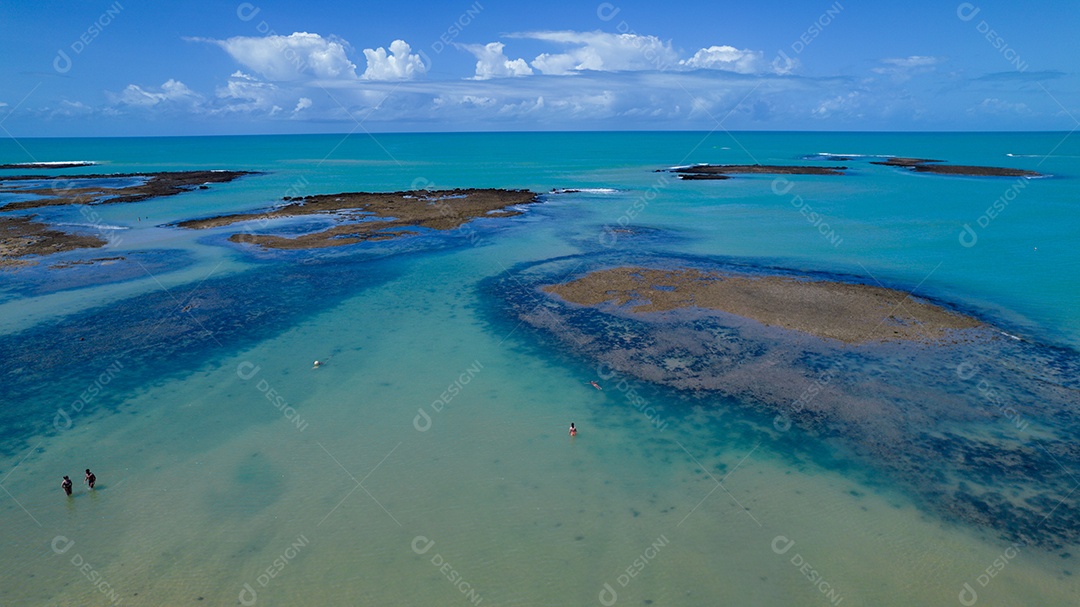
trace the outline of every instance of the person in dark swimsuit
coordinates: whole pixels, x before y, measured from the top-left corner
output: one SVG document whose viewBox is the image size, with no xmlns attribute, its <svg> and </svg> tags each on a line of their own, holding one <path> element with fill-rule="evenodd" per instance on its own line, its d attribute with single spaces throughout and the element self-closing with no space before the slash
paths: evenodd
<svg viewBox="0 0 1080 607">
<path fill-rule="evenodd" d="M 572 438 L 573 437 L 577 435 L 577 430 L 574 423 L 572 422 L 571 422 L 569 430 L 569 434 Z"/>
<path fill-rule="evenodd" d="M 84 482 L 88 485 L 90 489 L 94 489 L 96 481 L 96 476 L 89 470 L 91 469 L 86 469 Z"/>
<path fill-rule="evenodd" d="M 61 485 L 67 496 L 72 496 L 72 482 L 69 477 L 65 475 Z"/>
</svg>

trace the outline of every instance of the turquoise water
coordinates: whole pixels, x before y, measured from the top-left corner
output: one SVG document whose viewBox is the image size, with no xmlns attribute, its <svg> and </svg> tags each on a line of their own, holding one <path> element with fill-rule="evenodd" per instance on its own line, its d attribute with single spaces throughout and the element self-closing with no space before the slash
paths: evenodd
<svg viewBox="0 0 1080 607">
<path fill-rule="evenodd" d="M 51 174 L 242 168 L 262 173 L 169 198 L 94 208 L 94 219 L 74 208 L 41 211 L 51 219 L 117 235 L 105 250 L 66 254 L 63 259 L 124 256 L 105 270 L 32 268 L 0 274 L 0 340 L 5 349 L 0 514 L 6 537 L 0 583 L 3 604 L 250 604 L 657 604 L 954 604 L 969 585 L 987 605 L 1076 604 L 1079 592 L 1072 548 L 1014 547 L 990 528 L 942 518 L 882 472 L 833 452 L 827 437 L 763 443 L 754 437 L 765 421 L 736 406 L 705 406 L 658 387 L 636 384 L 655 413 L 646 416 L 617 389 L 594 390 L 597 369 L 521 327 L 493 320 L 500 303 L 483 286 L 529 264 L 566 256 L 638 252 L 715 258 L 756 266 L 843 273 L 939 299 L 980 315 L 1027 341 L 1070 351 L 1080 345 L 1078 217 L 1073 209 L 1080 145 L 1064 133 L 988 134 L 716 133 L 389 134 L 385 135 L 127 139 L 43 139 L 0 142 L 4 162 L 95 160 L 100 165 Z M 227 243 L 228 231 L 182 231 L 167 225 L 180 219 L 267 207 L 284 196 L 423 188 L 492 187 L 583 190 L 547 196 L 515 219 L 478 221 L 470 230 L 314 252 L 265 252 Z M 854 157 L 841 163 L 806 156 L 820 153 L 910 156 L 1036 170 L 1050 178 L 1026 180 L 914 174 Z M 697 162 L 846 165 L 848 176 L 748 177 L 682 183 L 655 169 Z M 90 466 L 101 480 L 96 492 L 79 489 L 80 470 Z M 64 473 L 76 480 L 76 496 L 67 502 L 56 486 Z M 979 219 L 1003 196 L 1008 203 L 994 218 Z M 634 228 L 642 237 L 624 239 L 613 227 Z M 571 420 L 582 429 L 572 442 L 565 434 Z M 1016 431 L 1000 417 L 999 432 Z"/>
</svg>

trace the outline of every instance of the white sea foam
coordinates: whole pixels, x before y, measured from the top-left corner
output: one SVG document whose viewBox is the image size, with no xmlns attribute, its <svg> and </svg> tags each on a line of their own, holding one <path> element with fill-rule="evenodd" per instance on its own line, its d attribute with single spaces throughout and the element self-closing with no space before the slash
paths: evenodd
<svg viewBox="0 0 1080 607">
<path fill-rule="evenodd" d="M 601 194 L 614 194 L 619 192 L 619 190 L 612 188 L 558 188 L 551 191 L 552 194 L 578 193 Z"/>
<path fill-rule="evenodd" d="M 1080 158 L 1080 156 L 1074 155 L 1064 155 L 1042 154 L 1022 154 L 1006 153 L 1005 155 L 1008 157 L 1023 158 Z"/>
<path fill-rule="evenodd" d="M 709 166 L 710 163 L 706 163 L 702 162 L 703 163 L 697 163 L 690 165 L 681 165 L 669 167 L 665 170 L 670 171 L 677 171 L 692 168 L 698 166 Z"/>
<path fill-rule="evenodd" d="M 69 165 L 88 166 L 97 165 L 98 161 L 92 161 L 76 160 L 74 161 L 48 161 L 36 162 L 10 163 L 14 166 L 26 167 L 39 166 L 48 166 Z"/>
<path fill-rule="evenodd" d="M 828 157 L 840 157 L 863 158 L 890 158 L 895 157 L 895 155 L 887 154 L 857 154 L 841 153 L 819 152 L 814 154 L 815 156 Z"/>
<path fill-rule="evenodd" d="M 52 225 L 62 226 L 83 227 L 92 228 L 100 230 L 128 230 L 132 228 L 129 226 L 120 226 L 105 224 L 84 223 L 72 222 L 59 222 Z"/>
</svg>

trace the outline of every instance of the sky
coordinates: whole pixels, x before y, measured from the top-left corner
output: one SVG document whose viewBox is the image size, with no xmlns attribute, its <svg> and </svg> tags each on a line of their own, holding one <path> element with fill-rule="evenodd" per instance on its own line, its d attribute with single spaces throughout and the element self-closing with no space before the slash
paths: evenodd
<svg viewBox="0 0 1080 607">
<path fill-rule="evenodd" d="M 146 2 L 137 0 L 0 0 L 0 137 L 301 133 L 577 130 L 812 130 L 824 131 L 1073 130 L 1080 126 L 1080 78 L 1077 73 L 1080 12 L 1074 3 L 831 0 L 682 3 L 615 0 L 608 2 L 465 0 L 414 3 L 234 1 Z"/>
</svg>

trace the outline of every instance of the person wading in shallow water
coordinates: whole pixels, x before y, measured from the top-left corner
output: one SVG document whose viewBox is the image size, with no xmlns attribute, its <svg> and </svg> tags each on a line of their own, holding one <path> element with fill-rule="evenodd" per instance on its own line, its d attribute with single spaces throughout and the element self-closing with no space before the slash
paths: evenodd
<svg viewBox="0 0 1080 607">
<path fill-rule="evenodd" d="M 61 486 L 67 495 L 70 496 L 72 495 L 72 482 L 67 475 L 65 475 L 61 484 Z"/>
<path fill-rule="evenodd" d="M 571 421 L 569 431 L 569 435 L 574 438 L 577 434 L 577 430 L 574 423 L 572 422 Z"/>
<path fill-rule="evenodd" d="M 84 482 L 88 485 L 90 489 L 94 489 L 96 481 L 96 476 L 89 470 L 91 469 L 86 469 Z"/>
</svg>

